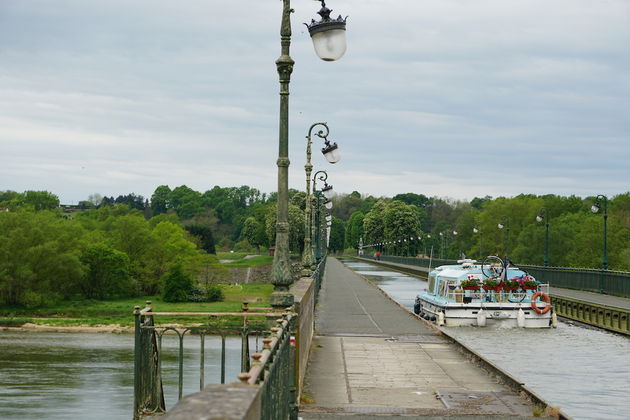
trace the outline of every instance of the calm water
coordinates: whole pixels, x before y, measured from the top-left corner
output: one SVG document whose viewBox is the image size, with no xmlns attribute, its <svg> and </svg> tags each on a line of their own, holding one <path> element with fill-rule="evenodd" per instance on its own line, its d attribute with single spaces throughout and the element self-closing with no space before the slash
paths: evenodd
<svg viewBox="0 0 630 420">
<path fill-rule="evenodd" d="M 449 328 L 448 333 L 526 384 L 529 388 L 551 404 L 559 406 L 569 415 L 577 419 L 630 419 L 630 338 L 591 328 L 560 322 L 557 329 L 526 330 L 522 329 L 488 329 L 471 327 Z M 411 309 L 416 294 L 426 289 L 426 281 L 363 263 L 344 261 L 346 265 L 374 282 L 399 303 Z"/>
<path fill-rule="evenodd" d="M 14 332 L 0 331 L 0 419 L 101 419 L 131 419 L 133 410 L 133 334 L 91 334 Z M 163 344 L 163 377 L 167 408 L 172 407 L 177 400 L 177 359 L 178 345 L 175 337 L 165 336 Z M 184 394 L 195 392 L 199 390 L 199 356 L 200 338 L 188 336 L 185 341 Z M 206 357 L 206 383 L 220 383 L 220 339 L 207 336 L 205 345 Z M 226 382 L 234 381 L 240 370 L 240 338 L 228 338 L 226 345 Z"/>
</svg>

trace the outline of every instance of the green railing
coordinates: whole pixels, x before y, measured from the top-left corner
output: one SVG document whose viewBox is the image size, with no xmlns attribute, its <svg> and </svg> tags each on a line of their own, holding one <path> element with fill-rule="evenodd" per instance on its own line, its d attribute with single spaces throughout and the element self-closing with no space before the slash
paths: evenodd
<svg viewBox="0 0 630 420">
<path fill-rule="evenodd" d="M 278 326 L 271 329 L 271 335 L 263 340 L 263 352 L 253 354 L 252 368 L 246 373 L 239 374 L 239 378 L 243 383 L 260 386 L 261 418 L 263 420 L 297 419 L 297 409 L 296 380 L 295 345 L 291 342 L 292 332 L 295 328 L 296 314 L 292 313 L 284 313 L 282 319 L 277 320 Z"/>
<path fill-rule="evenodd" d="M 260 412 L 260 418 L 267 420 L 297 420 L 298 389 L 305 369 L 313 331 L 313 315 L 316 299 L 323 280 L 326 260 L 325 255 L 311 274 L 311 283 L 302 291 L 303 295 L 295 312 L 268 312 L 268 308 L 248 308 L 245 303 L 242 313 L 165 313 L 153 312 L 150 301 L 145 309 L 136 308 L 135 313 L 136 330 L 134 419 L 166 411 L 161 378 L 161 338 L 165 333 L 174 334 L 179 340 L 179 382 L 178 395 L 181 400 L 164 415 L 165 419 L 175 419 L 190 418 L 190 410 L 202 410 L 199 404 L 187 402 L 189 398 L 200 398 L 220 412 L 219 403 L 225 396 L 220 393 L 229 388 L 213 388 L 217 391 L 206 391 L 193 394 L 182 399 L 184 336 L 195 334 L 201 337 L 200 378 L 204 377 L 204 335 L 221 335 L 223 342 L 221 383 L 225 382 L 225 335 L 238 335 L 242 336 L 241 369 L 238 379 L 249 386 L 256 386 L 255 398 L 239 400 L 239 405 L 243 412 Z M 163 325 L 156 325 L 155 319 L 161 316 L 202 316 L 217 320 L 227 317 L 240 317 L 243 323 L 239 326 L 218 328 L 210 325 L 199 325 L 186 327 Z M 249 355 L 249 336 L 253 334 L 263 334 L 262 351 Z M 249 320 L 256 317 L 266 318 L 265 328 L 255 328 Z M 200 390 L 204 388 L 203 379 L 200 383 Z"/>
<path fill-rule="evenodd" d="M 389 256 L 381 256 L 380 260 L 403 264 L 416 266 L 428 268 L 430 263 L 432 269 L 442 265 L 455 264 L 458 262 L 456 260 L 442 259 L 432 258 L 434 259 L 422 258 L 407 257 Z"/>
<path fill-rule="evenodd" d="M 526 271 L 540 281 L 549 284 L 554 287 L 582 290 L 625 297 L 630 297 L 630 272 L 582 268 L 548 267 L 530 265 L 514 264 L 518 267 Z M 380 260 L 403 264 L 428 268 L 430 259 L 426 258 L 400 257 L 393 256 L 381 256 Z M 433 259 L 431 262 L 431 267 L 436 267 L 442 265 L 456 264 L 457 260 Z"/>
<path fill-rule="evenodd" d="M 221 383 L 225 383 L 225 373 L 226 337 L 231 336 L 241 336 L 241 371 L 247 371 L 250 367 L 250 356 L 249 342 L 250 336 L 262 336 L 266 331 L 265 322 L 252 322 L 252 318 L 272 319 L 281 317 L 282 313 L 272 312 L 267 308 L 250 308 L 247 303 L 243 303 L 243 312 L 230 313 L 154 312 L 150 300 L 142 311 L 138 305 L 135 309 L 134 389 L 134 419 L 153 414 L 161 413 L 166 410 L 162 380 L 162 340 L 165 334 L 171 334 L 178 338 L 178 400 L 183 397 L 184 343 L 186 337 L 197 337 L 200 341 L 199 390 L 205 387 L 205 336 L 221 336 L 221 356 L 220 373 Z M 155 323 L 157 318 L 171 316 L 191 318 L 203 317 L 207 319 L 207 325 L 175 326 L 167 324 L 159 325 Z M 232 324 L 222 322 L 231 317 Z"/>
</svg>

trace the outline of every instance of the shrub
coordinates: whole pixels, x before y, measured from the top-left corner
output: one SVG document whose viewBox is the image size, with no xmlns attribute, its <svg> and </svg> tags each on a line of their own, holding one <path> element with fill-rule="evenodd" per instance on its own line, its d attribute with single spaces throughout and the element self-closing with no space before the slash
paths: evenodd
<svg viewBox="0 0 630 420">
<path fill-rule="evenodd" d="M 188 296 L 188 300 L 192 302 L 216 302 L 224 300 L 224 294 L 222 290 L 219 286 L 215 285 L 209 285 L 205 287 L 199 284 L 195 284 L 191 289 Z"/>
<path fill-rule="evenodd" d="M 193 278 L 188 274 L 184 273 L 181 264 L 175 264 L 169 271 L 164 278 L 163 300 L 166 302 L 183 302 L 188 300 L 190 291 L 193 287 Z"/>
</svg>

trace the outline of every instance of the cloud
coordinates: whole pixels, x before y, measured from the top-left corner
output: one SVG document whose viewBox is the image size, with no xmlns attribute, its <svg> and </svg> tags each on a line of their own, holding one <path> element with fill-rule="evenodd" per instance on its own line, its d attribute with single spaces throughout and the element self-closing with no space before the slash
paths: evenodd
<svg viewBox="0 0 630 420">
<path fill-rule="evenodd" d="M 304 188 L 305 133 L 314 121 L 327 121 L 344 157 L 338 165 L 328 167 L 318 152 L 312 156 L 315 167 L 328 169 L 338 192 L 358 191 L 379 196 L 410 192 L 458 198 L 491 195 L 516 195 L 522 192 L 568 194 L 620 193 L 628 190 L 630 147 L 630 123 L 626 115 L 630 104 L 630 54 L 624 42 L 630 38 L 630 3 L 624 0 L 594 3 L 590 0 L 524 1 L 399 0 L 338 0 L 328 4 L 336 14 L 348 15 L 348 52 L 340 62 L 326 63 L 314 57 L 304 22 L 309 22 L 320 6 L 315 2 L 293 3 L 291 55 L 296 62 L 290 85 L 290 187 Z M 0 179 L 3 189 L 48 189 L 69 203 L 85 199 L 91 193 L 115 195 L 133 192 L 147 196 L 159 185 L 187 185 L 196 189 L 246 184 L 268 192 L 276 190 L 279 86 L 274 62 L 280 54 L 279 31 L 281 2 L 157 1 L 35 0 L 27 2 L 5 2 L 0 5 L 0 145 Z"/>
</svg>

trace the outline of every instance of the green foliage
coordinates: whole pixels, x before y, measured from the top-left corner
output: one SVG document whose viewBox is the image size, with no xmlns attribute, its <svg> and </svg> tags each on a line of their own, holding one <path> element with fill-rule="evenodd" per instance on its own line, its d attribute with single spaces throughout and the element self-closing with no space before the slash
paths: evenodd
<svg viewBox="0 0 630 420">
<path fill-rule="evenodd" d="M 289 236 L 289 246 L 292 253 L 301 253 L 303 248 L 304 240 L 305 217 L 304 212 L 297 206 L 290 204 L 288 208 Z M 269 207 L 266 219 L 266 231 L 268 239 L 270 243 L 275 243 L 277 214 L 276 213 L 276 206 L 273 205 Z"/>
<path fill-rule="evenodd" d="M 329 244 L 329 248 L 332 252 L 336 252 L 343 251 L 344 247 L 345 237 L 345 230 L 346 230 L 344 222 L 340 219 L 333 217 L 332 220 L 331 230 Z"/>
<path fill-rule="evenodd" d="M 364 227 L 363 227 L 365 215 L 360 211 L 355 211 L 350 217 L 347 223 L 345 231 L 345 247 L 357 249 L 359 244 L 360 238 L 364 236 Z"/>
<path fill-rule="evenodd" d="M 58 217 L 56 213 L 48 211 L 33 212 L 25 211 L 23 212 L 0 212 L 0 219 L 0 298 L 0 302 L 11 305 L 36 306 L 46 304 L 62 296 L 67 296 L 73 292 L 83 275 L 84 269 L 79 259 L 81 242 L 84 231 L 77 223 Z"/>
<path fill-rule="evenodd" d="M 28 190 L 23 193 L 19 193 L 11 191 L 4 191 L 0 192 L 0 206 L 4 206 L 16 209 L 24 209 L 37 211 L 44 210 L 53 210 L 58 208 L 60 203 L 57 196 L 47 191 L 34 191 Z"/>
<path fill-rule="evenodd" d="M 190 234 L 197 238 L 199 242 L 200 248 L 211 254 L 216 254 L 215 243 L 214 238 L 212 230 L 209 226 L 198 224 L 188 224 L 183 227 L 190 233 Z"/>
<path fill-rule="evenodd" d="M 169 272 L 164 276 L 163 283 L 164 283 L 162 297 L 165 302 L 183 302 L 188 301 L 189 295 L 193 288 L 193 281 L 192 276 L 184 272 L 181 264 L 176 264 L 170 268 Z"/>
<path fill-rule="evenodd" d="M 130 264 L 129 257 L 124 253 L 115 249 L 104 243 L 96 243 L 98 244 L 89 245 L 84 249 L 80 258 L 86 269 L 84 277 L 80 283 L 80 287 L 84 296 L 88 298 L 101 299 L 108 299 L 135 295 L 135 283 L 130 274 Z"/>
<path fill-rule="evenodd" d="M 225 298 L 223 291 L 218 285 L 208 285 L 204 286 L 200 284 L 195 284 L 191 289 L 188 296 L 188 302 L 219 302 L 224 300 Z"/>
</svg>

